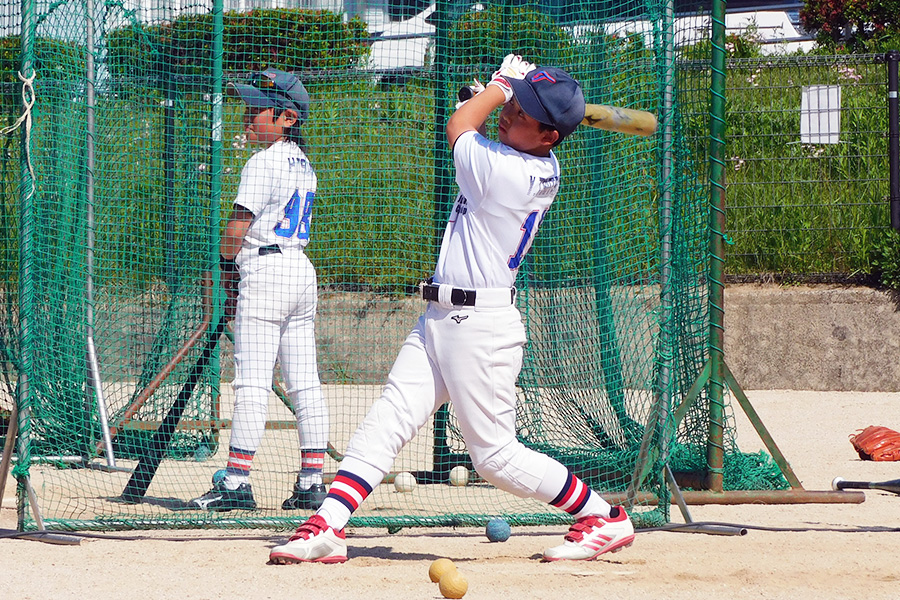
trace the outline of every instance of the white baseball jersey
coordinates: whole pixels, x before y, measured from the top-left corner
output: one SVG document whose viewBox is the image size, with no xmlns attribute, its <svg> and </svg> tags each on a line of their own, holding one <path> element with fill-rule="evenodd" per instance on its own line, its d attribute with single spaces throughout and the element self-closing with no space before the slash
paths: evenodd
<svg viewBox="0 0 900 600">
<path fill-rule="evenodd" d="M 454 144 L 454 158 L 460 190 L 444 234 L 440 255 L 435 270 L 434 281 L 468 289 L 512 287 L 515 281 L 517 272 L 558 189 L 560 173 L 559 164 L 554 154 L 544 157 L 522 153 L 499 142 L 490 140 L 471 130 L 461 135 Z"/>
<path fill-rule="evenodd" d="M 243 242 L 243 249 L 255 250 L 260 247 L 277 244 L 282 250 L 305 247 L 309 241 L 311 212 L 317 186 L 317 178 L 304 152 L 294 142 L 280 141 L 257 153 L 248 160 L 242 171 L 240 184 L 234 204 L 244 207 L 255 215 Z"/>
</svg>

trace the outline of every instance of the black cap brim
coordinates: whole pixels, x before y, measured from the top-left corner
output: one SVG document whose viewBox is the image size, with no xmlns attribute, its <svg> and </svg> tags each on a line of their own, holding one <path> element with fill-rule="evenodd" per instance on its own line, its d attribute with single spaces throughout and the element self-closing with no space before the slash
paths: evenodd
<svg viewBox="0 0 900 600">
<path fill-rule="evenodd" d="M 301 122 L 305 121 L 306 115 L 305 111 L 297 107 L 296 104 L 288 100 L 278 99 L 251 85 L 229 83 L 227 88 L 237 95 L 249 106 L 260 108 L 268 108 L 289 109 L 296 112 Z"/>
<path fill-rule="evenodd" d="M 239 96 L 247 105 L 260 108 L 284 108 L 284 104 L 255 87 L 247 84 L 241 84 L 229 83 L 227 87 Z"/>
</svg>

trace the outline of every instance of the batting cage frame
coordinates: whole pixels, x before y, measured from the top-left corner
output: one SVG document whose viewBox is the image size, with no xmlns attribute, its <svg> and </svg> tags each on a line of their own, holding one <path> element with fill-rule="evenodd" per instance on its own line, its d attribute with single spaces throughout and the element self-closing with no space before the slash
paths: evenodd
<svg viewBox="0 0 900 600">
<path fill-rule="evenodd" d="M 516 299 L 529 337 L 518 385 L 517 438 L 561 462 L 611 502 L 625 504 L 641 527 L 669 522 L 671 506 L 714 502 L 860 502 L 861 493 L 805 491 L 724 362 L 724 206 L 725 2 L 713 1 L 711 20 L 699 19 L 692 40 L 679 39 L 671 0 L 622 3 L 500 0 L 475 4 L 442 0 L 414 15 L 385 9 L 382 2 L 308 11 L 287 2 L 234 11 L 220 0 L 188 7 L 82 0 L 50 3 L 30 0 L 5 8 L 18 17 L 3 46 L 7 149 L 3 162 L 0 330 L 3 370 L 0 417 L 7 422 L 0 485 L 11 471 L 19 485 L 19 529 L 94 530 L 169 528 L 294 527 L 307 516 L 278 510 L 297 473 L 296 421 L 279 375 L 274 378 L 265 438 L 252 468 L 259 509 L 215 514 L 195 510 L 185 501 L 207 489 L 215 464 L 227 456 L 234 336 L 226 325 L 217 256 L 222 227 L 250 149 L 240 135 L 241 104 L 227 97 L 227 86 L 266 66 L 296 72 L 310 92 L 310 117 L 303 129 L 320 182 L 309 255 L 319 275 L 317 333 L 320 378 L 332 415 L 325 482 L 341 462 L 346 441 L 378 394 L 393 358 L 422 307 L 417 283 L 429 277 L 456 186 L 443 131 L 460 87 L 487 76 L 510 50 L 539 64 L 563 66 L 582 82 L 589 103 L 654 113 L 659 129 L 649 136 L 583 127 L 559 148 L 565 183 L 518 277 Z M 570 515 L 498 491 L 475 474 L 451 406 L 444 406 L 400 456 L 384 483 L 410 471 L 419 485 L 402 493 L 382 484 L 352 518 L 349 525 L 384 527 L 482 525 L 499 514 L 512 524 L 569 523 Z M 750 419 L 770 453 L 740 453 L 735 440 L 731 396 Z M 451 469 L 466 467 L 464 485 L 449 485 Z"/>
</svg>

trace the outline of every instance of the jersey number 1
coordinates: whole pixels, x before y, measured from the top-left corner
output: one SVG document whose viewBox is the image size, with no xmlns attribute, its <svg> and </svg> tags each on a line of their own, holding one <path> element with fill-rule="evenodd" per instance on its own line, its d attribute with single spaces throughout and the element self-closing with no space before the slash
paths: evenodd
<svg viewBox="0 0 900 600">
<path fill-rule="evenodd" d="M 279 223 L 274 229 L 275 234 L 281 237 L 291 238 L 296 231 L 298 239 L 308 239 L 310 234 L 309 229 L 311 214 L 315 193 L 311 191 L 307 193 L 302 200 L 299 194 L 299 189 L 295 191 L 285 208 L 283 217 Z"/>
<path fill-rule="evenodd" d="M 535 210 L 529 214 L 520 228 L 522 235 L 515 254 L 511 256 L 508 262 L 508 266 L 510 270 L 514 270 L 518 269 L 525 255 L 529 249 L 534 236 L 547 211 L 546 210 L 538 221 L 539 211 Z"/>
</svg>

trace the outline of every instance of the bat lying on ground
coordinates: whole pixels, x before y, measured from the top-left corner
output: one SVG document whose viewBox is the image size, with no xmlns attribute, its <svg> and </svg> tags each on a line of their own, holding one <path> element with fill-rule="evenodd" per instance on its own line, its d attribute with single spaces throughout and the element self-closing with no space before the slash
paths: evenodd
<svg viewBox="0 0 900 600">
<path fill-rule="evenodd" d="M 856 489 L 875 489 L 900 494 L 900 479 L 877 482 L 847 481 L 840 477 L 836 477 L 832 483 L 833 490 Z"/>
<path fill-rule="evenodd" d="M 586 104 L 584 118 L 580 124 L 595 128 L 633 135 L 648 136 L 654 134 L 657 128 L 657 121 L 655 115 L 646 111 L 617 107 L 599 104 Z M 463 86 L 458 93 L 459 101 L 465 101 L 474 96 L 475 92 L 470 86 Z"/>
</svg>

